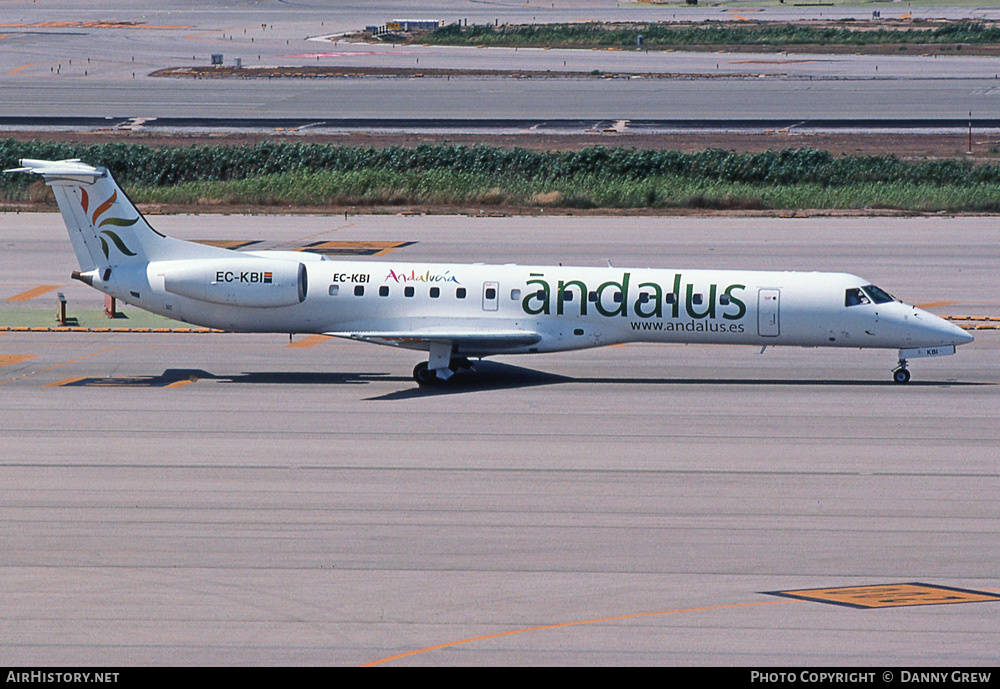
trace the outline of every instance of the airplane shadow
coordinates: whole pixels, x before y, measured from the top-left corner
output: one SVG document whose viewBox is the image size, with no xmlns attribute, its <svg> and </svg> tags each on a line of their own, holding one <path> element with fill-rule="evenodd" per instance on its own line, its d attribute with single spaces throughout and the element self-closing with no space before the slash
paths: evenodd
<svg viewBox="0 0 1000 689">
<path fill-rule="evenodd" d="M 447 381 L 436 385 L 412 388 L 370 398 L 372 400 L 395 400 L 461 394 L 494 390 L 512 389 L 556 384 L 575 381 L 568 377 L 492 361 L 482 361 L 474 363 L 474 371 L 460 371 Z"/>
<path fill-rule="evenodd" d="M 989 383 L 949 381 L 912 381 L 903 386 L 892 381 L 795 379 L 755 379 L 693 378 L 568 378 L 567 382 L 601 384 L 652 385 L 696 385 L 705 386 L 709 385 L 760 386 L 764 387 L 779 386 L 800 386 L 813 387 L 817 386 L 842 387 L 924 387 L 989 385 Z"/>
<path fill-rule="evenodd" d="M 876 381 L 866 380 L 760 379 L 709 378 L 635 378 L 583 376 L 579 377 L 553 374 L 500 363 L 499 362 L 476 362 L 474 371 L 457 373 L 451 380 L 438 385 L 412 388 L 370 398 L 374 400 L 395 400 L 471 393 L 476 392 L 564 384 L 646 386 L 722 386 L 761 387 L 843 387 L 866 388 L 904 388 L 891 380 Z M 983 382 L 929 381 L 910 381 L 905 387 L 969 387 L 992 384 Z"/>
<path fill-rule="evenodd" d="M 658 378 L 579 376 L 565 376 L 493 361 L 482 361 L 475 364 L 474 370 L 457 372 L 449 381 L 433 386 L 416 386 L 411 377 L 374 372 L 250 372 L 218 375 L 199 369 L 167 369 L 161 375 L 124 380 L 110 379 L 95 380 L 88 384 L 112 384 L 148 387 L 161 387 L 182 381 L 213 380 L 225 383 L 269 385 L 365 385 L 378 382 L 409 383 L 410 387 L 366 399 L 375 400 L 397 400 L 465 394 L 479 392 L 564 384 L 644 386 L 720 386 L 763 387 L 853 387 L 857 388 L 922 387 L 970 387 L 993 384 L 988 382 L 946 381 L 911 381 L 903 387 L 889 380 L 875 381 L 870 380 L 701 378 Z"/>
<path fill-rule="evenodd" d="M 239 374 L 216 374 L 200 369 L 166 369 L 161 375 L 114 378 L 84 379 L 72 382 L 71 386 L 112 387 L 166 387 L 199 380 L 212 380 L 224 383 L 268 385 L 364 385 L 378 382 L 411 383 L 413 387 L 368 399 L 404 399 L 543 385 L 570 381 L 570 378 L 496 362 L 478 362 L 475 371 L 462 371 L 454 375 L 451 380 L 436 386 L 418 387 L 410 376 L 396 376 L 386 373 L 364 372 L 246 372 Z"/>
<path fill-rule="evenodd" d="M 178 380 L 214 380 L 226 383 L 270 385 L 361 385 L 376 382 L 413 382 L 410 376 L 395 376 L 385 373 L 353 372 L 247 372 L 239 374 L 227 374 L 219 375 L 210 373 L 203 370 L 171 369 L 164 372 L 162 378 Z"/>
<path fill-rule="evenodd" d="M 732 386 L 755 387 L 836 387 L 877 388 L 897 388 L 904 387 L 890 380 L 850 380 L 710 378 L 642 378 L 630 377 L 564 376 L 491 361 L 476 362 L 473 371 L 461 371 L 448 381 L 438 385 L 423 387 L 415 387 L 367 399 L 378 400 L 395 400 L 471 393 L 475 392 L 565 384 L 645 386 Z M 929 381 L 910 381 L 905 387 L 969 387 L 992 384 L 983 382 Z"/>
</svg>

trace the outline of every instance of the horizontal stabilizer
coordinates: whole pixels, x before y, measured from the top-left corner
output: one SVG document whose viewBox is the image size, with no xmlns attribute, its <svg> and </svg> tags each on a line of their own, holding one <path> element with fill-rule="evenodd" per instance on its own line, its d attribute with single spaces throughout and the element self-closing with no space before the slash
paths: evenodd
<svg viewBox="0 0 1000 689">
<path fill-rule="evenodd" d="M 42 175 L 47 181 L 51 179 L 70 179 L 76 181 L 92 182 L 104 176 L 105 172 L 94 167 L 83 163 L 78 159 L 71 159 L 56 161 L 52 161 L 29 159 L 21 159 L 19 162 L 22 167 L 4 170 L 8 173 L 32 173 Z"/>
</svg>

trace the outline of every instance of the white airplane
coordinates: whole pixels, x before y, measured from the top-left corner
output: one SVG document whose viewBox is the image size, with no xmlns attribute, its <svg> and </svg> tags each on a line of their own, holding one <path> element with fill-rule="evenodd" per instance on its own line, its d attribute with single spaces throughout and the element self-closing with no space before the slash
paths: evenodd
<svg viewBox="0 0 1000 689">
<path fill-rule="evenodd" d="M 429 359 L 416 365 L 412 377 L 423 386 L 446 380 L 459 368 L 469 367 L 469 357 L 564 351 L 636 341 L 771 346 L 884 348 L 900 350 L 893 378 L 897 383 L 909 382 L 908 359 L 955 354 L 955 347 L 973 340 L 965 331 L 925 311 L 902 302 L 860 277 L 843 273 L 649 269 L 466 264 L 416 264 L 403 261 L 350 263 L 303 251 L 234 251 L 170 238 L 154 231 L 104 168 L 95 168 L 76 160 L 50 161 L 24 159 L 14 171 L 41 175 L 54 193 L 81 268 L 71 276 L 124 302 L 173 319 L 233 332 L 315 333 L 429 352 Z"/>
</svg>

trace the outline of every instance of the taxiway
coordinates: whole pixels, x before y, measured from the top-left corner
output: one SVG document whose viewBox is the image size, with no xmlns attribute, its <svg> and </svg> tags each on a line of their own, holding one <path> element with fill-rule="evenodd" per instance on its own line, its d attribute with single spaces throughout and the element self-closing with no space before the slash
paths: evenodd
<svg viewBox="0 0 1000 689">
<path fill-rule="evenodd" d="M 545 356 L 495 358 L 455 386 L 418 390 L 408 375 L 416 354 L 324 338 L 224 334 L 82 333 L 0 333 L 0 459 L 4 657 L 11 665 L 260 664 L 528 664 L 883 665 L 993 665 L 998 644 L 997 601 L 927 606 L 912 594 L 903 607 L 866 609 L 774 596 L 776 590 L 913 583 L 997 593 L 1000 383 L 998 331 L 986 331 L 952 357 L 913 362 L 914 381 L 904 388 L 889 381 L 894 352 L 637 345 Z M 152 219 L 159 230 L 191 239 L 262 239 L 274 247 L 318 240 L 416 242 L 377 259 L 563 263 L 850 270 L 939 313 L 1000 312 L 994 285 L 999 236 L 991 218 L 542 218 L 178 216 Z M 68 280 L 73 254 L 58 215 L 0 215 L 0 298 L 61 281 L 72 306 L 100 305 L 100 295 Z"/>
</svg>

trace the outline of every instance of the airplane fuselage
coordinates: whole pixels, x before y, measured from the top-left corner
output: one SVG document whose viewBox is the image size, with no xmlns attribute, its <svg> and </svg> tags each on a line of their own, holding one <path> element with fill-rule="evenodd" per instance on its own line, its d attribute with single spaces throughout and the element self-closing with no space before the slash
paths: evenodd
<svg viewBox="0 0 1000 689">
<path fill-rule="evenodd" d="M 158 314 L 200 325 L 238 332 L 353 333 L 495 329 L 539 334 L 538 342 L 508 347 L 458 345 L 455 354 L 474 355 L 560 351 L 639 341 L 727 344 L 901 348 L 932 347 L 956 343 L 956 328 L 932 314 L 897 300 L 846 305 L 845 294 L 866 284 L 861 277 L 839 273 L 823 273 L 460 264 L 331 261 L 301 253 L 302 263 L 229 252 L 233 258 L 162 261 L 113 271 L 107 284 L 99 280 L 93 285 L 122 300 Z M 187 274 L 197 285 L 186 291 L 170 284 L 172 275 Z M 289 295 L 282 304 L 281 290 Z"/>
</svg>

